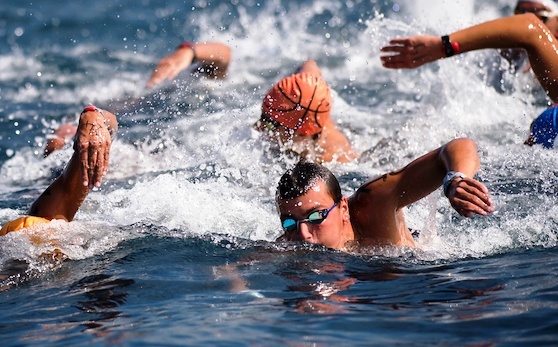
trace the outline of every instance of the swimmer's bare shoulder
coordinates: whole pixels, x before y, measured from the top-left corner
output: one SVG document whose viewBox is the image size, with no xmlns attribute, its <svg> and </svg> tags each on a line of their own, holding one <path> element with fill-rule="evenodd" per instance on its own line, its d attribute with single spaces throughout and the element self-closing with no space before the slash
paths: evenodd
<svg viewBox="0 0 558 347">
<path fill-rule="evenodd" d="M 395 221 L 393 217 L 397 215 L 398 211 L 397 206 L 397 195 L 393 193 L 401 174 L 407 167 L 375 177 L 364 184 L 349 198 L 349 209 L 351 222 L 356 231 L 362 238 L 373 232 L 375 233 L 379 230 L 393 230 Z"/>
<path fill-rule="evenodd" d="M 375 196 L 381 196 L 384 198 L 391 196 L 391 192 L 393 184 L 395 184 L 394 180 L 399 178 L 397 177 L 405 171 L 407 167 L 404 167 L 378 176 L 368 181 L 359 187 L 355 194 L 348 199 L 350 204 L 361 200 L 366 197 L 371 198 Z"/>
</svg>

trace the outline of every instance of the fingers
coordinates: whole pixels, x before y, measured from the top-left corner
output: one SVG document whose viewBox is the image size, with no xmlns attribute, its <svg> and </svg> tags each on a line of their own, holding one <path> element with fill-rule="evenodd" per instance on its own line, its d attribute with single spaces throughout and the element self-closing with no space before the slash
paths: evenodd
<svg viewBox="0 0 558 347">
<path fill-rule="evenodd" d="M 409 52 L 413 50 L 413 48 L 409 45 L 389 45 L 381 48 L 380 51 L 385 52 L 396 53 L 400 53 Z"/>
<path fill-rule="evenodd" d="M 386 58 L 382 57 L 382 64 L 385 68 L 396 69 L 401 69 L 410 68 L 414 67 L 414 61 L 408 62 L 403 61 L 389 57 Z"/>
<path fill-rule="evenodd" d="M 405 38 L 398 39 L 392 39 L 387 46 L 382 47 L 379 51 L 387 53 L 391 53 L 393 54 L 382 56 L 380 57 L 383 66 L 387 68 L 392 68 L 397 69 L 414 67 L 415 61 L 417 56 L 417 52 L 414 46 L 410 40 Z"/>
<path fill-rule="evenodd" d="M 111 142 L 110 144 L 109 142 L 104 151 L 102 167 L 103 167 L 102 174 L 102 176 L 106 175 L 108 173 L 109 163 L 110 152 Z"/>
<path fill-rule="evenodd" d="M 485 216 L 494 211 L 494 206 L 487 189 L 483 184 L 476 180 L 469 178 L 465 178 L 460 180 L 455 180 L 450 187 L 449 197 L 450 203 L 455 210 L 462 216 L 470 217 L 474 214 L 477 214 Z"/>
<path fill-rule="evenodd" d="M 415 68 L 430 62 L 443 58 L 445 53 L 441 49 L 441 38 L 432 36 L 415 36 L 407 38 L 392 39 L 387 46 L 381 48 L 382 52 L 391 54 L 380 57 L 383 66 L 387 68 L 397 69 L 410 68 Z"/>
<path fill-rule="evenodd" d="M 151 88 L 162 82 L 166 80 L 171 80 L 175 78 L 179 73 L 190 65 L 192 61 L 193 57 L 193 53 L 192 49 L 180 49 L 160 60 L 160 61 L 155 69 L 146 85 L 147 88 Z"/>
<path fill-rule="evenodd" d="M 155 86 L 160 83 L 160 79 L 155 74 L 155 72 L 154 72 L 146 84 L 146 88 L 149 89 L 153 88 Z"/>
<path fill-rule="evenodd" d="M 171 80 L 175 78 L 182 70 L 181 62 L 182 60 L 181 56 L 176 52 L 167 57 L 162 59 L 154 70 L 149 80 L 146 85 L 147 88 L 151 88 L 167 80 Z"/>
<path fill-rule="evenodd" d="M 98 178 L 96 174 L 98 165 L 98 159 L 99 153 L 97 149 L 93 145 L 90 149 L 88 171 L 89 184 L 90 188 L 91 188 L 97 184 L 98 180 Z"/>
<path fill-rule="evenodd" d="M 384 52 L 395 53 L 390 55 L 380 56 L 381 61 L 383 66 L 387 68 L 397 69 L 408 68 L 413 68 L 422 65 L 421 61 L 424 60 L 424 55 L 419 52 L 415 47 L 405 46 L 387 46 L 380 49 Z"/>
<path fill-rule="evenodd" d="M 108 171 L 108 161 L 109 151 L 111 144 L 110 138 L 107 138 L 103 136 L 99 136 L 96 142 L 90 147 L 89 162 L 89 169 L 88 173 L 90 182 L 90 188 L 95 187 L 100 187 L 102 182 L 103 177 L 105 176 Z"/>
<path fill-rule="evenodd" d="M 81 176 L 83 184 L 83 186 L 88 186 L 89 184 L 89 177 L 88 173 L 89 163 L 89 150 L 88 152 L 89 143 L 87 142 L 79 142 L 78 145 L 79 154 L 81 170 Z"/>
<path fill-rule="evenodd" d="M 390 46 L 391 45 L 410 45 L 411 41 L 409 38 L 395 38 L 389 41 Z"/>
<path fill-rule="evenodd" d="M 148 89 L 166 80 L 172 80 L 182 71 L 191 65 L 195 57 L 194 51 L 192 47 L 187 47 L 183 48 L 181 47 L 174 52 L 162 59 L 158 64 L 146 85 Z"/>
<path fill-rule="evenodd" d="M 381 48 L 380 51 L 385 52 L 394 52 L 396 53 L 408 51 L 413 48 L 413 44 L 411 40 L 407 38 L 402 38 L 398 39 L 392 39 L 389 43 L 389 44 Z"/>
<path fill-rule="evenodd" d="M 105 146 L 102 142 L 95 140 L 90 140 L 79 143 L 79 152 L 81 167 L 82 181 L 84 186 L 88 186 L 89 188 L 100 187 L 101 181 L 107 170 L 105 155 Z"/>
<path fill-rule="evenodd" d="M 108 171 L 108 162 L 110 150 L 111 143 L 111 139 L 109 138 L 104 144 L 102 150 L 100 150 L 98 159 L 97 174 L 98 180 L 97 178 L 96 185 L 98 187 L 100 187 L 102 179 L 107 173 Z"/>
<path fill-rule="evenodd" d="M 380 49 L 381 52 L 392 53 L 400 53 L 404 51 L 404 47 L 402 46 L 393 46 L 389 45 L 391 46 L 385 46 Z"/>
<path fill-rule="evenodd" d="M 156 67 L 149 80 L 147 83 L 147 88 L 151 88 L 157 85 L 166 80 L 173 79 L 176 75 L 176 73 L 172 71 L 175 70 L 173 64 L 163 61 Z"/>
<path fill-rule="evenodd" d="M 111 137 L 102 117 L 96 118 L 90 118 L 80 123 L 80 127 L 78 131 L 76 143 L 76 148 L 78 152 L 81 170 L 81 178 L 84 186 L 88 186 L 89 188 L 100 187 L 103 176 L 108 172 L 108 166 L 109 152 L 111 144 Z"/>
<path fill-rule="evenodd" d="M 422 65 L 421 60 L 416 57 L 412 57 L 407 54 L 403 55 L 398 55 L 384 56 L 380 57 L 382 64 L 385 68 L 398 69 L 408 69 L 417 67 Z"/>
</svg>

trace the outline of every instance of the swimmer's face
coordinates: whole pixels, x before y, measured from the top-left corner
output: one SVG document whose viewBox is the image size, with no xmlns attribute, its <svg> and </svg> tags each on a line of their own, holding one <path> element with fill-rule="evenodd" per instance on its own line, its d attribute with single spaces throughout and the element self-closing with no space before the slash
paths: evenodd
<svg viewBox="0 0 558 347">
<path fill-rule="evenodd" d="M 344 223 L 348 222 L 348 207 L 346 198 L 344 198 L 335 206 L 335 201 L 327 192 L 327 186 L 322 180 L 318 180 L 307 193 L 299 197 L 291 199 L 278 199 L 278 207 L 282 223 L 286 218 L 291 218 L 297 221 L 308 219 L 313 212 L 331 209 L 326 218 L 320 224 L 313 224 L 309 222 L 305 222 L 299 223 L 297 228 L 292 232 L 285 231 L 284 238 L 289 241 L 299 241 L 320 244 L 333 249 L 341 249 L 345 246 L 346 240 L 343 234 L 343 229 Z"/>
<path fill-rule="evenodd" d="M 544 22 L 545 24 L 552 33 L 556 36 L 558 33 L 558 17 L 554 16 L 549 18 L 545 21 Z"/>
<path fill-rule="evenodd" d="M 516 8 L 514 10 L 514 14 L 534 13 L 540 19 L 545 23 L 548 18 L 546 15 L 549 11 L 547 7 L 540 3 L 535 1 L 524 1 L 517 4 Z"/>
<path fill-rule="evenodd" d="M 272 140 L 280 144 L 285 144 L 289 142 L 298 143 L 314 139 L 316 136 L 314 135 L 310 136 L 306 136 L 298 134 L 293 130 L 285 126 L 280 123 L 265 119 L 260 119 L 254 124 L 254 128 L 259 131 L 265 134 Z"/>
</svg>

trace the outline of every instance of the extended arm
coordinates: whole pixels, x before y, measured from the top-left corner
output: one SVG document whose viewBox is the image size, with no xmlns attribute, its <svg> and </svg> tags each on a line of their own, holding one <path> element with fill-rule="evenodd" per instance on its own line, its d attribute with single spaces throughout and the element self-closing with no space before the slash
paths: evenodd
<svg viewBox="0 0 558 347">
<path fill-rule="evenodd" d="M 64 171 L 39 197 L 32 205 L 28 214 L 49 219 L 63 219 L 71 221 L 92 187 L 100 187 L 102 178 L 108 171 L 110 149 L 112 138 L 117 130 L 117 123 L 115 115 L 91 106 L 86 108 L 80 116 L 74 147 L 74 153 Z"/>
<path fill-rule="evenodd" d="M 448 184 L 448 198 L 453 208 L 462 215 L 470 217 L 474 214 L 486 215 L 493 210 L 492 202 L 489 196 L 487 188 L 480 182 L 472 178 L 478 170 L 480 165 L 476 145 L 472 140 L 465 138 L 453 140 L 441 147 L 415 160 L 402 170 L 396 189 L 398 193 L 398 208 L 402 208 L 416 201 L 429 194 L 440 186 L 445 175 L 450 171 L 463 173 L 467 178 L 455 178 Z"/>
<path fill-rule="evenodd" d="M 211 77 L 220 78 L 224 78 L 231 58 L 231 50 L 227 45 L 216 42 L 208 43 L 195 43 L 197 44 L 185 43 L 181 44 L 175 51 L 161 60 L 156 67 L 147 83 L 147 88 L 151 88 L 166 80 L 172 80 L 181 72 L 195 62 L 200 64 L 200 70 Z"/>
<path fill-rule="evenodd" d="M 358 192 L 367 192 L 377 200 L 389 202 L 384 206 L 388 210 L 398 210 L 417 201 L 439 188 L 446 174 L 451 171 L 463 173 L 467 178 L 457 177 L 448 184 L 448 198 L 453 208 L 465 217 L 474 214 L 486 215 L 493 211 L 493 206 L 486 187 L 481 183 L 473 178 L 479 167 L 479 160 L 475 143 L 471 140 L 466 138 L 459 138 L 451 141 L 443 146 L 416 159 L 402 169 L 385 175 L 361 187 Z"/>
<path fill-rule="evenodd" d="M 384 175 L 361 186 L 349 200 L 350 216 L 353 227 L 360 236 L 362 245 L 380 245 L 384 244 L 403 245 L 413 245 L 414 243 L 405 222 L 403 208 L 433 192 L 440 186 L 446 174 L 451 171 L 462 172 L 467 178 L 456 178 L 449 183 L 447 196 L 453 208 L 457 210 L 461 215 L 469 217 L 475 214 L 486 215 L 494 210 L 493 205 L 486 188 L 483 184 L 472 178 L 478 169 L 479 163 L 475 144 L 471 139 L 462 138 L 453 140 L 445 145 L 418 158 L 402 169 Z"/>
<path fill-rule="evenodd" d="M 530 63 L 537 78 L 552 100 L 558 103 L 558 49 L 557 40 L 548 28 L 533 14 L 524 14 L 499 19 L 487 22 L 458 31 L 449 35 L 450 41 L 458 43 L 460 53 L 489 48 L 524 48 L 528 54 Z M 429 36 L 416 36 L 391 40 L 389 44 L 381 49 L 382 52 L 393 53 L 381 57 L 383 65 L 388 68 L 414 68 L 433 61 L 446 57 L 442 47 L 441 37 Z"/>
</svg>

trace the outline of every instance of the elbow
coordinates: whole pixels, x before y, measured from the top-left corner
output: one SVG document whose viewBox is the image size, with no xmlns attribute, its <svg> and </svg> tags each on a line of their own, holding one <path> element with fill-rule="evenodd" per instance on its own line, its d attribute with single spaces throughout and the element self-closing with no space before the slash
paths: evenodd
<svg viewBox="0 0 558 347">
<path fill-rule="evenodd" d="M 464 137 L 460 137 L 462 138 L 457 138 L 452 140 L 447 144 L 453 146 L 458 146 L 463 148 L 467 148 L 474 151 L 476 154 L 477 148 L 475 141 L 470 138 Z"/>
<path fill-rule="evenodd" d="M 524 24 L 530 25 L 545 24 L 533 13 L 526 13 L 524 14 L 518 15 L 524 22 Z"/>
<path fill-rule="evenodd" d="M 533 13 L 526 13 L 518 16 L 521 22 L 516 27 L 523 28 L 527 28 L 527 30 L 523 30 L 520 32 L 524 35 L 521 35 L 522 46 L 526 49 L 535 45 L 538 39 L 538 38 L 547 36 L 551 38 L 554 37 L 547 26 Z M 534 40 L 535 37 L 537 40 Z"/>
<path fill-rule="evenodd" d="M 449 142 L 441 148 L 439 155 L 440 160 L 445 164 L 446 168 L 450 167 L 450 168 L 459 162 L 460 166 L 468 167 L 468 171 L 476 172 L 480 167 L 480 160 L 479 158 L 476 144 L 472 139 L 463 137 L 464 138 L 457 138 Z"/>
</svg>

